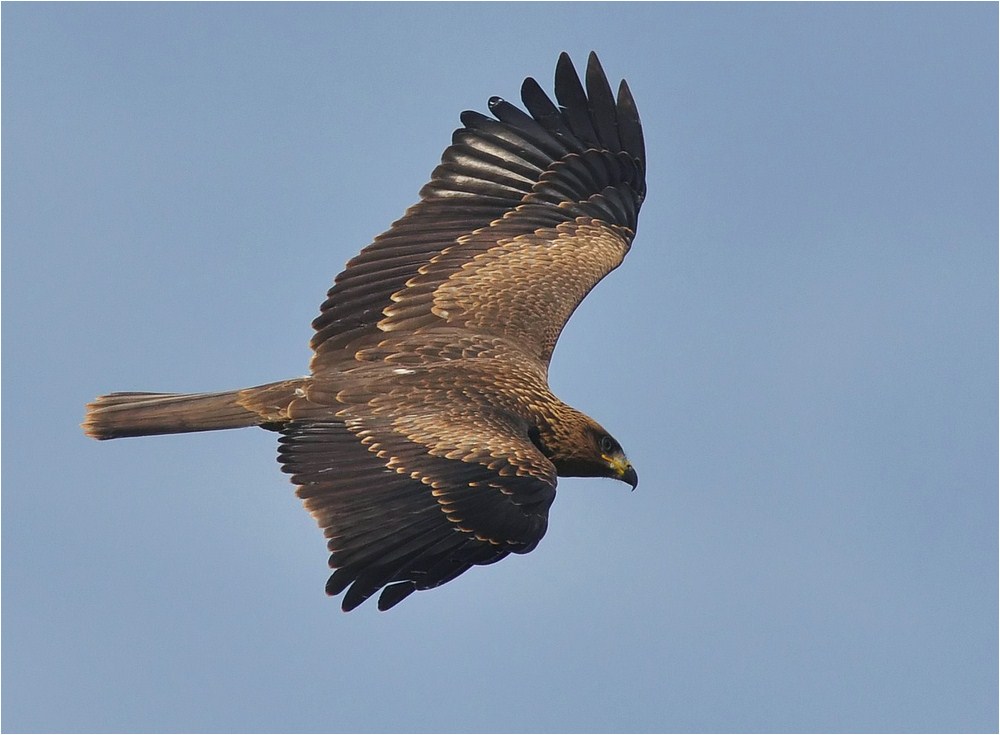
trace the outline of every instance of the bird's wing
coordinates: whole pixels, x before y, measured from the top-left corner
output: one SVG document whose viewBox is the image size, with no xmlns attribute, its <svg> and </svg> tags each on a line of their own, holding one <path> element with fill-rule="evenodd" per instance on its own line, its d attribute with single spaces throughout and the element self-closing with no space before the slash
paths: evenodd
<svg viewBox="0 0 1000 735">
<path fill-rule="evenodd" d="M 641 126 L 632 96 L 624 80 L 615 98 L 596 56 L 591 53 L 583 86 L 567 54 L 561 54 L 555 73 L 556 105 L 530 77 L 520 90 L 527 113 L 496 96 L 488 103 L 494 119 L 471 111 L 462 114 L 463 128 L 457 130 L 417 204 L 357 256 L 337 278 L 315 323 L 313 374 L 344 359 L 344 349 L 380 342 L 392 333 L 443 325 L 506 338 L 547 365 L 559 333 L 577 305 L 601 278 L 620 264 L 634 236 L 638 213 L 645 191 L 645 156 Z"/>
<path fill-rule="evenodd" d="M 510 553 L 525 553 L 533 549 L 545 533 L 549 508 L 555 496 L 556 470 L 531 440 L 526 422 L 499 411 L 452 402 L 439 411 L 394 411 L 369 404 L 348 406 L 334 415 L 327 409 L 317 409 L 328 418 L 296 420 L 284 426 L 278 461 L 299 487 L 297 493 L 327 535 L 331 567 L 336 570 L 327 583 L 327 594 L 335 595 L 347 589 L 341 607 L 349 611 L 380 589 L 379 609 L 386 610 L 414 591 L 439 586 L 475 565 L 494 563 Z M 308 408 L 297 412 L 308 417 Z"/>
</svg>

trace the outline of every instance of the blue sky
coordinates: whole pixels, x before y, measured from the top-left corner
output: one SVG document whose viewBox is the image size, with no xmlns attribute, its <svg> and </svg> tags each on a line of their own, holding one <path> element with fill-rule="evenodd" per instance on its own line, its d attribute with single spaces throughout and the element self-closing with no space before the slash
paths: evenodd
<svg viewBox="0 0 1000 735">
<path fill-rule="evenodd" d="M 2 7 L 3 157 L 3 730 L 8 731 L 992 731 L 997 722 L 997 6 L 993 4 L 92 5 L 6 4 Z M 525 75 L 550 88 L 557 54 L 567 50 L 580 65 L 594 48 L 612 79 L 628 78 L 645 125 L 649 190 L 630 257 L 584 301 L 562 336 L 551 368 L 553 390 L 603 423 L 624 444 L 643 479 L 636 492 L 606 480 L 561 481 L 547 536 L 533 553 L 477 570 L 382 615 L 369 604 L 346 616 L 322 593 L 327 574 L 324 542 L 275 462 L 275 435 L 255 430 L 95 443 L 78 430 L 85 401 L 108 390 L 214 391 L 304 374 L 311 320 L 341 265 L 414 202 L 464 109 L 481 109 L 495 93 L 513 100 Z"/>
</svg>

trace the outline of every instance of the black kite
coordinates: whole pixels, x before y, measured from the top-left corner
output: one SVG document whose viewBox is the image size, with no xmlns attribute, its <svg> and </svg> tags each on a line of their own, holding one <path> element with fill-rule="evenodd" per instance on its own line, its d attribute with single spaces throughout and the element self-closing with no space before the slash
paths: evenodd
<svg viewBox="0 0 1000 735">
<path fill-rule="evenodd" d="M 387 610 L 413 592 L 440 586 L 472 567 L 533 550 L 544 534 L 558 476 L 604 476 L 636 485 L 637 476 L 617 441 L 592 419 L 554 397 L 547 384 L 548 364 L 559 334 L 581 300 L 629 251 L 645 191 L 643 134 L 634 101 L 624 80 L 615 98 L 596 56 L 591 53 L 583 85 L 566 53 L 555 68 L 555 105 L 531 77 L 520 91 L 527 113 L 498 97 L 488 100 L 492 118 L 468 111 L 415 206 L 347 264 L 331 289 L 313 326 L 311 376 L 231 392 L 194 394 L 112 393 L 89 403 L 83 429 L 97 439 L 258 426 L 280 432 L 279 461 L 328 539 L 332 574 L 325 589 L 332 596 L 347 590 L 341 607 L 349 611 L 382 588 L 378 609 Z"/>
</svg>

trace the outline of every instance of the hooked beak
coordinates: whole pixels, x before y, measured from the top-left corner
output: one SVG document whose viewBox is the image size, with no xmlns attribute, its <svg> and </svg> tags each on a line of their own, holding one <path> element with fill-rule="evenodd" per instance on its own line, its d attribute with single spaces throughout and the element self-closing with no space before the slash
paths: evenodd
<svg viewBox="0 0 1000 735">
<path fill-rule="evenodd" d="M 619 478 L 623 481 L 627 483 L 631 486 L 631 490 L 634 491 L 638 483 L 638 478 L 635 470 L 629 463 Z"/>
<path fill-rule="evenodd" d="M 616 478 L 631 485 L 633 492 L 637 485 L 638 479 L 636 471 L 623 455 L 607 457 L 605 457 L 609 463 L 614 473 Z"/>
</svg>

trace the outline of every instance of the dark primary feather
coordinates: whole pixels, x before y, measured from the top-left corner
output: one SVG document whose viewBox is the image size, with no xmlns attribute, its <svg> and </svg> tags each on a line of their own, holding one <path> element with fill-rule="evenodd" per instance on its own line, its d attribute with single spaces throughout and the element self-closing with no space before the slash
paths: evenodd
<svg viewBox="0 0 1000 735">
<path fill-rule="evenodd" d="M 617 99 L 619 127 L 619 134 L 623 149 L 630 152 L 644 165 L 645 159 L 645 153 L 644 140 L 640 121 L 635 103 L 626 81 L 622 80 L 620 84 Z"/>
<path fill-rule="evenodd" d="M 589 57 L 586 73 L 586 84 L 589 107 L 591 112 L 590 116 L 602 145 L 606 146 L 613 152 L 621 152 L 621 144 L 617 129 L 617 106 L 610 85 L 602 68 L 599 63 L 595 54 L 591 53 Z"/>
<path fill-rule="evenodd" d="M 587 147 L 597 147 L 602 145 L 591 116 L 591 108 L 584 89 L 568 55 L 564 52 L 559 57 L 556 70 L 555 85 L 555 94 L 564 118 L 575 135 Z"/>
</svg>

